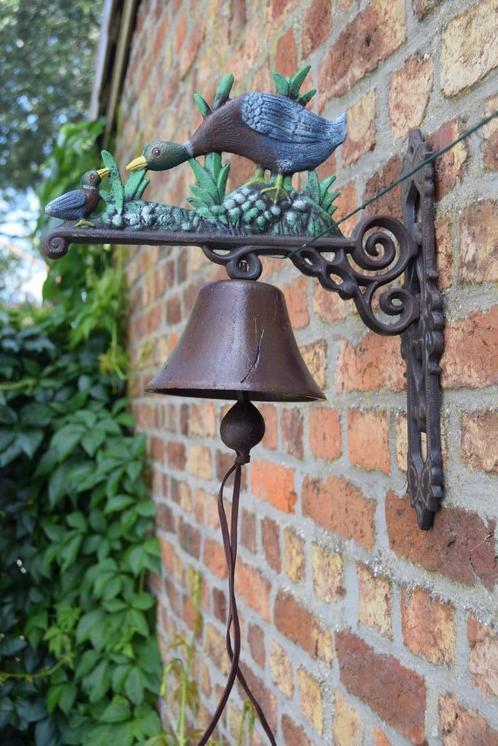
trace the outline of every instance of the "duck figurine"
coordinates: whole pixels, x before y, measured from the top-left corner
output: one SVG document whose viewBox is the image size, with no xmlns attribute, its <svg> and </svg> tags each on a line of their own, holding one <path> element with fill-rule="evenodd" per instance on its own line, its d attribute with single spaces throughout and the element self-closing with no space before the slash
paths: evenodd
<svg viewBox="0 0 498 746">
<path fill-rule="evenodd" d="M 333 120 L 327 120 L 306 109 L 301 102 L 285 95 L 255 92 L 227 100 L 223 105 L 208 113 L 201 124 L 188 141 L 182 144 L 165 141 L 153 142 L 145 147 L 142 155 L 128 163 L 127 170 L 132 171 L 146 168 L 155 172 L 170 169 L 190 159 L 213 152 L 229 152 L 246 157 L 256 163 L 258 176 L 262 177 L 265 168 L 276 174 L 275 185 L 261 191 L 275 191 L 275 202 L 282 192 L 287 196 L 283 188 L 284 178 L 298 172 L 316 169 L 344 140 L 346 135 L 346 113 Z"/>
<path fill-rule="evenodd" d="M 93 227 L 93 223 L 85 219 L 96 209 L 100 198 L 100 193 L 99 188 L 102 180 L 110 173 L 108 168 L 93 169 L 84 173 L 81 179 L 81 188 L 69 191 L 49 202 L 45 207 L 45 211 L 49 216 L 59 218 L 65 220 L 78 220 L 74 227 L 87 226 Z"/>
</svg>

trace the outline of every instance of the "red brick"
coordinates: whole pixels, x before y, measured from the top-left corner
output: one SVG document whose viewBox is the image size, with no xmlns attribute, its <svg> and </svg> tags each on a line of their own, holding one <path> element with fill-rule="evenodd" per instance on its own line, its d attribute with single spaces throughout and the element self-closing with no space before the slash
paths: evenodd
<svg viewBox="0 0 498 746">
<path fill-rule="evenodd" d="M 445 331 L 445 349 L 442 360 L 443 373 L 442 380 L 444 388 L 457 388 L 468 387 L 473 389 L 492 385 L 498 383 L 498 356 L 496 352 L 496 345 L 492 342 L 498 338 L 498 304 L 485 312 L 476 311 L 469 314 L 468 318 L 461 319 L 448 325 Z"/>
<path fill-rule="evenodd" d="M 294 746 L 312 746 L 312 742 L 308 738 L 303 728 L 295 724 L 288 715 L 283 715 L 282 721 L 283 743 Z"/>
<path fill-rule="evenodd" d="M 436 6 L 440 4 L 441 0 L 413 0 L 413 8 L 418 20 L 421 20 L 433 10 Z"/>
<path fill-rule="evenodd" d="M 306 57 L 326 40 L 331 30 L 332 12 L 332 4 L 330 0 L 312 0 L 311 4 L 308 8 L 303 19 L 302 42 L 302 56 Z"/>
<path fill-rule="evenodd" d="M 302 459 L 304 455 L 303 442 L 303 430 L 304 432 L 303 414 L 298 408 L 283 410 L 281 414 L 281 428 L 283 439 L 284 447 L 287 452 L 296 457 Z"/>
<path fill-rule="evenodd" d="M 489 472 L 498 472 L 498 412 L 492 411 L 480 411 L 471 413 L 465 413 L 462 418 L 461 458 L 472 469 L 479 469 Z"/>
<path fill-rule="evenodd" d="M 275 601 L 274 614 L 274 623 L 279 632 L 297 644 L 312 657 L 317 657 L 326 661 L 330 656 L 330 634 L 322 629 L 319 621 L 310 611 L 295 600 L 293 596 L 280 591 Z"/>
<path fill-rule="evenodd" d="M 498 203 L 489 200 L 471 204 L 465 208 L 460 220 L 460 277 L 463 282 L 478 283 L 498 281 Z"/>
<path fill-rule="evenodd" d="M 355 347 L 349 340 L 342 340 L 337 367 L 336 386 L 338 392 L 361 391 L 376 391 L 380 389 L 386 389 L 392 391 L 401 391 L 405 389 L 404 366 L 400 350 L 400 340 L 398 336 L 384 337 L 368 331 Z"/>
<path fill-rule="evenodd" d="M 322 481 L 315 480 L 305 476 L 303 487 L 303 514 L 310 517 L 321 527 L 338 534 L 346 540 L 352 539 L 369 550 L 373 549 L 374 541 L 374 525 L 375 501 L 369 499 L 354 485 L 342 477 L 332 476 Z"/>
<path fill-rule="evenodd" d="M 209 538 L 206 538 L 204 544 L 203 563 L 213 574 L 220 578 L 224 579 L 227 575 L 227 570 L 225 554 L 222 546 L 217 542 Z"/>
<path fill-rule="evenodd" d="M 489 697 L 498 697 L 498 636 L 493 629 L 482 624 L 473 616 L 469 616 L 467 630 L 470 649 L 469 662 L 469 671 L 476 686 Z"/>
<path fill-rule="evenodd" d="M 443 746 L 498 746 L 498 731 L 492 729 L 482 716 L 463 707 L 451 693 L 440 697 L 439 703 L 440 725 Z"/>
<path fill-rule="evenodd" d="M 171 510 L 169 506 L 159 503 L 156 508 L 156 526 L 160 529 L 164 531 L 170 532 L 174 532 L 175 528 L 175 522 L 174 515 Z"/>
<path fill-rule="evenodd" d="M 381 169 L 368 178 L 363 196 L 363 201 L 373 198 L 401 176 L 402 162 L 399 155 L 394 155 L 387 161 Z M 386 194 L 373 202 L 365 211 L 369 214 L 386 214 L 392 217 L 402 220 L 402 208 L 401 187 L 397 186 Z"/>
<path fill-rule="evenodd" d="M 213 588 L 212 593 L 212 604 L 213 612 L 216 618 L 222 623 L 226 623 L 227 615 L 227 603 L 224 591 L 217 588 Z"/>
<path fill-rule="evenodd" d="M 413 55 L 406 60 L 402 68 L 395 71 L 391 77 L 389 89 L 389 105 L 390 117 L 394 133 L 398 137 L 405 136 L 411 128 L 419 127 L 422 122 L 432 90 L 434 65 L 431 57 L 425 54 L 423 58 Z"/>
<path fill-rule="evenodd" d="M 332 323 L 344 319 L 351 308 L 351 302 L 344 301 L 335 293 L 327 290 L 317 283 L 313 288 L 313 309 L 315 313 L 319 318 L 328 323 Z M 341 214 L 345 215 L 350 210 L 344 209 Z M 343 226 L 344 234 L 348 235 L 348 230 Z"/>
<path fill-rule="evenodd" d="M 270 584 L 267 580 L 263 578 L 260 572 L 239 560 L 237 564 L 236 577 L 236 590 L 239 595 L 246 603 L 266 620 L 268 621 L 270 616 L 269 609 Z"/>
<path fill-rule="evenodd" d="M 349 165 L 357 161 L 361 156 L 375 148 L 376 140 L 376 90 L 370 90 L 357 101 L 353 104 L 348 112 L 347 137 L 341 149 L 341 154 L 344 164 Z"/>
<path fill-rule="evenodd" d="M 296 4 L 298 0 L 271 0 L 270 5 L 271 16 L 273 20 L 277 20 L 281 19 L 283 15 L 291 11 Z"/>
<path fill-rule="evenodd" d="M 240 520 L 240 543 L 253 553 L 256 551 L 256 518 L 254 514 L 243 509 Z"/>
<path fill-rule="evenodd" d="M 477 514 L 465 511 L 459 508 L 444 507 L 436 514 L 433 528 L 429 531 L 418 530 L 415 513 L 407 496 L 400 500 L 394 493 L 388 493 L 386 500 L 386 520 L 390 547 L 397 555 L 425 568 L 429 571 L 441 573 L 453 580 L 468 586 L 475 585 L 480 580 L 490 591 L 494 586 L 498 577 L 498 569 L 495 558 L 494 545 L 495 522 L 485 523 Z"/>
<path fill-rule="evenodd" d="M 401 614 L 402 628 L 405 644 L 415 655 L 421 655 L 434 664 L 441 664 L 452 665 L 455 661 L 456 630 L 454 616 L 454 607 L 450 604 L 441 602 L 431 597 L 429 593 L 420 587 L 410 592 L 403 590 L 401 602 Z"/>
<path fill-rule="evenodd" d="M 338 208 L 333 214 L 334 220 L 340 223 L 340 229 L 345 236 L 350 236 L 359 219 L 359 213 L 345 220 L 343 219 L 352 212 L 358 205 L 357 189 L 354 181 L 350 181 L 339 188 L 340 193 L 333 204 Z M 332 306 L 339 306 L 345 310 L 341 311 L 337 308 L 328 312 L 334 316 L 329 320 L 334 321 L 345 316 L 348 311 L 352 306 L 352 301 L 343 301 L 339 296 L 333 295 L 334 300 L 328 301 Z M 325 321 L 328 321 L 327 315 L 323 313 L 319 313 Z M 328 292 L 329 297 L 332 294 Z"/>
<path fill-rule="evenodd" d="M 311 374 L 320 388 L 323 389 L 326 387 L 327 356 L 327 342 L 324 340 L 317 341 L 300 348 L 301 355 Z"/>
<path fill-rule="evenodd" d="M 277 448 L 278 442 L 277 417 L 277 411 L 275 405 L 271 404 L 258 404 L 258 408 L 265 421 L 265 433 L 262 444 L 265 447 L 273 450 Z"/>
<path fill-rule="evenodd" d="M 264 518 L 261 525 L 262 535 L 262 542 L 266 560 L 270 566 L 275 572 L 280 573 L 281 569 L 280 535 L 280 529 L 278 523 L 269 518 Z"/>
<path fill-rule="evenodd" d="M 424 680 L 418 675 L 404 666 L 392 656 L 380 655 L 359 637 L 346 631 L 336 633 L 336 648 L 339 664 L 341 681 L 349 692 L 363 701 L 386 722 L 415 744 L 424 745 L 426 692 Z M 365 675 L 369 670 L 373 675 Z"/>
<path fill-rule="evenodd" d="M 200 555 L 200 541 L 201 539 L 199 530 L 194 527 L 180 518 L 178 526 L 178 536 L 180 544 L 187 553 L 198 559 Z"/>
<path fill-rule="evenodd" d="M 498 119 L 494 118 L 482 131 L 486 139 L 484 147 L 483 158 L 485 168 L 494 171 L 498 171 Z M 489 115 L 498 109 L 498 97 L 495 97 L 488 100 L 486 106 L 486 114 Z"/>
<path fill-rule="evenodd" d="M 337 411 L 323 407 L 313 407 L 309 412 L 309 434 L 311 451 L 315 457 L 331 461 L 338 458 L 342 454 L 341 427 L 339 415 Z"/>
<path fill-rule="evenodd" d="M 275 70 L 285 76 L 291 76 L 296 72 L 297 66 L 297 53 L 295 37 L 292 28 L 290 28 L 280 37 L 277 43 L 275 57 Z"/>
<path fill-rule="evenodd" d="M 249 686 L 257 701 L 261 702 L 267 720 L 273 732 L 276 730 L 277 718 L 277 705 L 275 696 L 273 692 L 265 686 L 261 679 L 253 673 L 249 666 L 244 666 L 244 675 Z M 245 700 L 246 696 L 239 683 L 238 687 L 241 698 Z"/>
<path fill-rule="evenodd" d="M 448 216 L 441 215 L 436 218 L 435 227 L 435 231 L 437 251 L 437 270 L 439 274 L 438 285 L 439 289 L 444 290 L 451 286 L 453 282 L 453 249 L 452 222 Z"/>
<path fill-rule="evenodd" d="M 372 0 L 363 12 L 357 15 L 346 27 L 324 57 L 320 69 L 319 88 L 323 97 L 329 98 L 341 96 L 351 89 L 355 83 L 377 67 L 380 61 L 388 58 L 402 43 L 406 37 L 404 4 L 399 0 Z"/>
<path fill-rule="evenodd" d="M 231 42 L 236 39 L 243 28 L 247 20 L 246 0 L 231 0 L 230 5 L 230 22 L 229 26 L 230 40 Z"/>
<path fill-rule="evenodd" d="M 465 142 L 461 142 L 439 157 L 435 162 L 436 200 L 441 200 L 463 178 L 463 170 L 468 152 Z M 456 119 L 442 125 L 437 131 L 428 137 L 428 142 L 432 147 L 434 151 L 441 149 L 457 138 L 462 132 L 464 128 L 461 120 Z"/>
<path fill-rule="evenodd" d="M 292 284 L 284 288 L 283 290 L 292 327 L 298 329 L 306 327 L 309 323 L 309 318 L 307 296 L 308 278 L 303 276 L 294 280 Z"/>
<path fill-rule="evenodd" d="M 251 654 L 255 662 L 264 670 L 266 657 L 265 650 L 265 637 L 264 632 L 260 627 L 255 624 L 250 624 L 248 630 L 248 641 Z"/>
<path fill-rule="evenodd" d="M 267 461 L 256 460 L 252 462 L 250 471 L 251 487 L 254 494 L 259 498 L 268 502 L 276 508 L 284 512 L 293 513 L 295 510 L 295 505 L 297 498 L 294 488 L 294 482 L 295 470 L 278 464 Z"/>
<path fill-rule="evenodd" d="M 178 470 L 184 470 L 186 463 L 186 453 L 185 444 L 178 442 L 168 441 L 166 446 L 167 460 L 169 466 Z"/>
<path fill-rule="evenodd" d="M 387 474 L 390 470 L 389 435 L 389 422 L 386 412 L 371 411 L 351 410 L 348 414 L 348 427 L 349 455 L 351 463 L 365 470 L 379 470 Z"/>
</svg>

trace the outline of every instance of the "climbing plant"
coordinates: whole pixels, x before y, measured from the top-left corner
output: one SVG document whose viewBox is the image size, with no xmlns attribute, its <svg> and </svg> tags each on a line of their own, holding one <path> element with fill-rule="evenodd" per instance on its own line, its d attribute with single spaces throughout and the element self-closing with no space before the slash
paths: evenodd
<svg viewBox="0 0 498 746">
<path fill-rule="evenodd" d="M 159 570 L 159 547 L 153 535 L 154 503 L 148 498 L 144 473 L 145 438 L 135 433 L 126 395 L 127 358 L 124 349 L 124 280 L 117 256 L 112 264 L 110 251 L 90 246 L 74 248 L 70 256 L 51 268 L 44 290 L 45 308 L 0 309 L 0 607 L 0 741 L 3 746 L 56 746 L 60 744 L 124 745 L 140 744 L 163 731 L 156 710 L 162 674 L 155 633 L 154 599 L 148 588 L 148 575 Z M 64 127 L 50 163 L 42 201 L 69 185 L 75 175 L 100 162 L 95 143 L 102 123 Z"/>
</svg>

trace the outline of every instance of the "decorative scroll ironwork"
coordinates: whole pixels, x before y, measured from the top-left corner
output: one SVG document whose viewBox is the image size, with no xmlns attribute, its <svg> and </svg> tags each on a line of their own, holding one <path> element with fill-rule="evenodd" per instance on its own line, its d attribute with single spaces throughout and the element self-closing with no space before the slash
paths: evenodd
<svg viewBox="0 0 498 746">
<path fill-rule="evenodd" d="M 44 249 L 47 256 L 57 258 L 65 254 L 70 243 L 104 243 L 199 246 L 211 261 L 225 267 L 229 278 L 257 280 L 262 272 L 261 256 L 289 257 L 300 273 L 317 278 L 324 288 L 338 293 L 341 298 L 353 300 L 365 325 L 381 335 L 402 335 L 402 354 L 407 366 L 408 397 L 408 487 L 420 528 L 428 529 L 442 499 L 442 466 L 441 459 L 439 362 L 443 347 L 443 306 L 441 294 L 437 288 L 433 210 L 434 177 L 431 163 L 403 182 L 404 223 L 387 216 L 365 217 L 348 238 L 341 235 L 325 236 L 314 239 L 297 235 L 234 235 L 205 232 L 114 229 L 96 220 L 93 227 L 80 228 L 69 222 L 63 223 L 45 236 Z M 431 154 L 419 130 L 411 132 L 404 172 L 408 173 Z M 394 282 L 404 276 L 404 284 L 393 287 Z"/>
<path fill-rule="evenodd" d="M 405 278 L 405 290 L 420 298 L 420 314 L 418 320 L 408 327 L 402 336 L 402 354 L 407 366 L 408 468 L 408 488 L 420 528 L 429 529 L 443 497 L 443 480 L 440 421 L 441 398 L 439 362 L 443 351 L 443 297 L 437 286 L 438 273 L 436 267 L 434 223 L 434 178 L 433 165 L 429 164 L 403 183 L 404 213 L 405 224 L 417 245 L 417 256 L 408 268 Z M 410 133 L 408 153 L 404 162 L 404 171 L 408 172 L 430 155 L 430 149 L 418 129 Z"/>
</svg>

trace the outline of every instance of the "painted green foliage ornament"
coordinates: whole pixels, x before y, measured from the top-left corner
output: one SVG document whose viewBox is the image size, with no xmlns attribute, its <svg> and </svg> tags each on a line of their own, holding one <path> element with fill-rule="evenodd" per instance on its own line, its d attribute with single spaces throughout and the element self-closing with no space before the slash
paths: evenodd
<svg viewBox="0 0 498 746">
<path fill-rule="evenodd" d="M 87 213 L 82 205 L 95 204 L 95 192 L 89 193 L 84 177 L 81 188 L 53 200 L 45 209 L 48 214 L 66 220 L 80 219 L 76 225 L 117 230 L 210 233 L 214 235 L 252 235 L 257 234 L 314 236 L 326 230 L 332 235 L 341 235 L 332 217 L 336 208 L 334 204 L 339 192 L 332 189 L 335 175 L 320 181 L 315 170 L 345 138 L 346 126 L 344 114 L 331 122 L 304 108 L 316 91 L 301 94 L 300 90 L 310 68 L 306 67 L 289 78 L 273 73 L 278 93 L 252 93 L 229 99 L 234 80 L 232 75 L 225 76 L 220 83 L 211 107 L 200 94 L 194 94 L 194 100 L 203 117 L 202 123 L 185 144 L 158 141 L 147 145 L 142 154 L 127 165 L 130 175 L 125 184 L 111 153 L 102 150 L 104 166 L 100 173 L 108 175 L 109 188 L 94 187 L 104 203 L 104 211 Z M 142 196 L 149 182 L 145 172 L 170 169 L 188 161 L 195 177 L 188 199 L 191 209 L 143 200 Z M 256 166 L 255 177 L 226 195 L 226 186 L 231 164 L 223 162 L 222 152 L 236 153 L 252 160 Z M 300 191 L 292 186 L 293 173 L 307 171 L 307 177 Z"/>
</svg>

